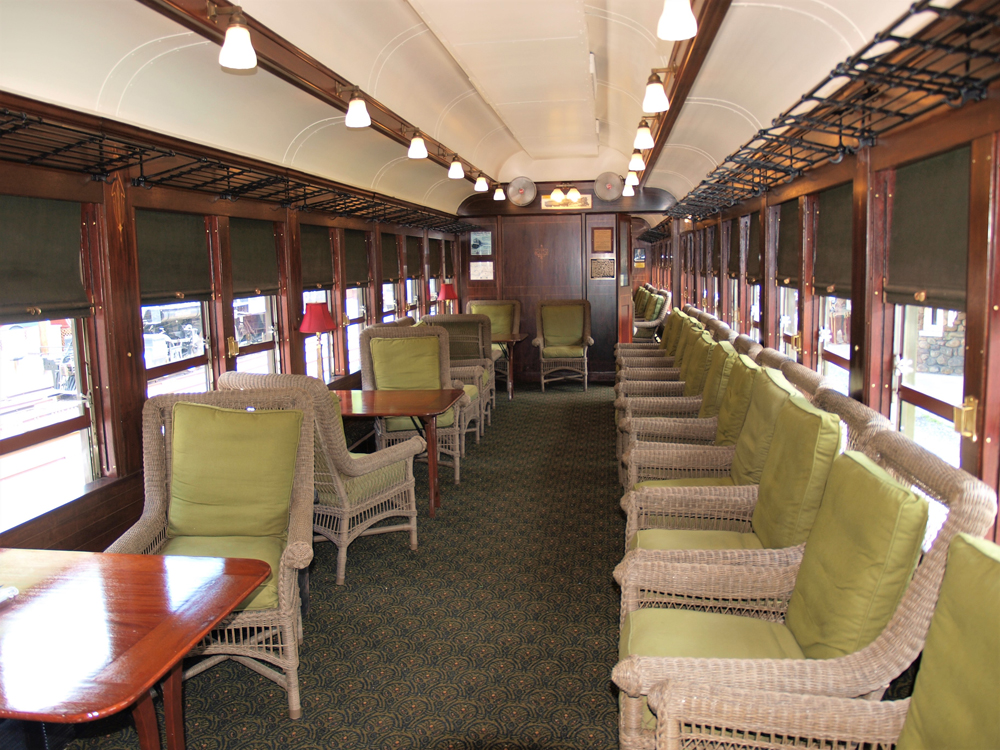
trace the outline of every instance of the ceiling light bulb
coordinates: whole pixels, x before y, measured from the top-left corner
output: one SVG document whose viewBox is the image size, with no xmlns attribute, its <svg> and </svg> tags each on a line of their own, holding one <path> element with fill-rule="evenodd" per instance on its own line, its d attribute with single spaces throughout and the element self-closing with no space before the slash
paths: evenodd
<svg viewBox="0 0 1000 750">
<path fill-rule="evenodd" d="M 627 197 L 632 197 L 635 195 L 635 191 L 632 185 L 627 182 L 624 187 L 622 192 L 622 196 Z"/>
<path fill-rule="evenodd" d="M 219 55 L 219 64 L 224 68 L 235 70 L 250 70 L 257 67 L 257 58 L 251 40 L 246 20 L 238 8 L 232 16 Z"/>
<path fill-rule="evenodd" d="M 628 165 L 629 171 L 643 171 L 646 167 L 640 151 L 634 150 Z"/>
<path fill-rule="evenodd" d="M 481 175 L 476 178 L 474 189 L 477 192 L 486 192 L 490 189 L 486 178 Z"/>
<path fill-rule="evenodd" d="M 643 111 L 647 113 L 655 113 L 667 111 L 669 108 L 669 101 L 662 82 L 657 73 L 652 73 L 647 82 L 646 91 L 642 106 Z"/>
<path fill-rule="evenodd" d="M 428 153 L 424 139 L 420 135 L 415 135 L 412 139 L 408 151 L 408 157 L 411 159 L 423 159 L 428 158 Z"/>
<path fill-rule="evenodd" d="M 359 91 L 355 90 L 350 101 L 347 113 L 345 119 L 345 125 L 350 128 L 364 128 L 371 125 L 371 119 L 367 110 L 366 104 Z"/>
<path fill-rule="evenodd" d="M 503 188 L 498 184 L 497 184 L 494 191 L 493 200 L 496 201 L 501 201 L 505 200 L 505 194 Z"/>
<path fill-rule="evenodd" d="M 634 148 L 639 149 L 652 149 L 655 144 L 648 122 L 644 120 L 640 123 L 634 142 Z"/>
<path fill-rule="evenodd" d="M 657 25 L 657 35 L 659 39 L 669 41 L 677 41 L 689 39 L 695 36 L 697 32 L 697 21 L 692 11 L 689 0 L 665 0 L 663 10 Z"/>
<path fill-rule="evenodd" d="M 464 168 L 461 162 L 456 155 L 450 165 L 448 172 L 448 177 L 452 179 L 463 179 L 465 175 Z"/>
<path fill-rule="evenodd" d="M 625 179 L 625 185 L 629 186 L 638 185 L 639 181 L 636 171 L 629 171 Z"/>
<path fill-rule="evenodd" d="M 572 202 L 576 202 L 580 200 L 581 195 L 578 189 L 574 186 L 567 191 L 566 195 L 567 199 Z"/>
<path fill-rule="evenodd" d="M 564 193 L 560 187 L 556 187 L 550 194 L 550 198 L 553 202 L 558 203 L 562 203 L 566 197 Z"/>
</svg>

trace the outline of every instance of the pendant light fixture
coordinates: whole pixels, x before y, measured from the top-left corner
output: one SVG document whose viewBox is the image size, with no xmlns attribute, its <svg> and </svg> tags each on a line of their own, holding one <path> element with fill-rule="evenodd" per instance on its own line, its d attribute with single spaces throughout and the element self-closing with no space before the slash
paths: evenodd
<svg viewBox="0 0 1000 750">
<path fill-rule="evenodd" d="M 634 197 L 635 193 L 634 187 L 630 184 L 626 182 L 622 192 L 622 196 L 627 197 Z"/>
<path fill-rule="evenodd" d="M 417 132 L 412 136 L 408 152 L 408 158 L 413 159 L 424 159 L 428 158 L 428 153 L 424 139 Z"/>
<path fill-rule="evenodd" d="M 452 179 L 463 179 L 465 175 L 464 168 L 457 155 L 455 155 L 450 165 L 448 172 L 448 177 Z"/>
<path fill-rule="evenodd" d="M 493 201 L 501 201 L 505 200 L 505 193 L 503 189 L 499 183 L 496 183 L 493 196 Z"/>
<path fill-rule="evenodd" d="M 663 10 L 657 26 L 657 35 L 659 39 L 669 41 L 677 41 L 689 39 L 695 36 L 697 32 L 697 21 L 692 11 L 689 0 L 665 0 Z"/>
<path fill-rule="evenodd" d="M 646 166 L 641 153 L 639 150 L 634 150 L 628 165 L 629 170 L 637 172 L 645 170 Z"/>
<path fill-rule="evenodd" d="M 642 104 L 642 108 L 645 113 L 657 113 L 667 111 L 670 105 L 662 81 L 657 73 L 653 72 L 649 77 L 647 82 L 645 95 Z"/>
<path fill-rule="evenodd" d="M 349 104 L 345 119 L 345 125 L 349 128 L 364 128 L 371 126 L 371 119 L 365 101 L 362 97 L 359 89 L 355 87 L 351 98 Z"/>
<path fill-rule="evenodd" d="M 642 120 L 640 124 L 634 142 L 634 148 L 639 149 L 652 149 L 655 144 L 648 120 Z"/>
<path fill-rule="evenodd" d="M 257 58 L 250 37 L 247 19 L 243 14 L 240 6 L 233 6 L 229 8 L 220 9 L 212 2 L 208 2 L 208 17 L 214 21 L 218 15 L 229 15 L 230 19 L 223 44 L 219 54 L 219 65 L 230 70 L 251 70 L 257 67 Z"/>
<path fill-rule="evenodd" d="M 636 171 L 629 170 L 627 174 L 625 181 L 625 185 L 629 186 L 638 185 L 639 181 Z"/>
<path fill-rule="evenodd" d="M 567 198 L 560 186 L 558 186 L 551 191 L 550 198 L 552 202 L 558 203 L 562 203 Z"/>
<path fill-rule="evenodd" d="M 480 174 L 477 176 L 474 187 L 474 192 L 487 192 L 489 189 L 489 185 L 485 177 Z"/>
<path fill-rule="evenodd" d="M 581 197 L 579 190 L 574 186 L 569 188 L 566 194 L 566 198 L 571 202 L 575 203 L 579 201 Z"/>
</svg>

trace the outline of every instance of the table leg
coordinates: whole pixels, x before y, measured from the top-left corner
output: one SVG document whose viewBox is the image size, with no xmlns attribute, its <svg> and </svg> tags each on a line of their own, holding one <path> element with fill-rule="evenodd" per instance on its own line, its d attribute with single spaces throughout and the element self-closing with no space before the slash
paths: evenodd
<svg viewBox="0 0 1000 750">
<path fill-rule="evenodd" d="M 441 505 L 439 490 L 438 471 L 438 456 L 436 422 L 436 416 L 432 415 L 424 420 L 427 445 L 428 459 L 429 489 L 429 514 L 432 519 L 435 515 L 435 509 Z"/>
<path fill-rule="evenodd" d="M 182 682 L 182 668 L 183 658 L 168 673 L 162 682 L 164 706 L 166 737 L 168 750 L 186 750 L 183 717 Z"/>
<path fill-rule="evenodd" d="M 508 369 L 507 378 L 508 401 L 513 400 L 513 383 L 514 363 L 514 359 L 513 355 L 515 347 L 515 343 L 510 343 L 507 348 Z"/>
<path fill-rule="evenodd" d="M 148 690 L 133 706 L 131 711 L 137 734 L 139 738 L 140 748 L 144 750 L 157 750 L 161 749 L 156 713 Z"/>
</svg>

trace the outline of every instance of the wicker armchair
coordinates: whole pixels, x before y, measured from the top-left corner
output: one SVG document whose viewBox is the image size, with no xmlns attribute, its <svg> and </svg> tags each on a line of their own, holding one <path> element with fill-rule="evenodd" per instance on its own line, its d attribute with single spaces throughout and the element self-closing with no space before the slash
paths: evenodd
<svg viewBox="0 0 1000 750">
<path fill-rule="evenodd" d="M 490 318 L 492 335 L 515 334 L 520 333 L 521 311 L 521 304 L 519 300 L 467 300 L 466 305 L 466 313 L 486 315 Z M 495 374 L 499 375 L 506 380 L 509 376 L 508 370 L 509 362 L 504 349 L 500 344 L 492 344 L 492 354 L 495 365 Z M 495 387 L 494 389 L 494 408 L 495 406 Z"/>
<path fill-rule="evenodd" d="M 586 392 L 588 384 L 587 349 L 595 342 L 591 336 L 591 308 L 589 300 L 573 299 L 541 300 L 538 304 L 536 319 L 536 337 L 532 343 L 539 348 L 541 389 L 544 393 L 546 383 L 564 380 L 577 380 L 582 382 Z M 564 373 L 560 375 L 552 375 L 557 372 Z"/>
<path fill-rule="evenodd" d="M 655 341 L 657 330 L 662 326 L 670 311 L 668 303 L 670 295 L 666 290 L 660 290 L 655 294 L 650 295 L 642 318 L 636 316 L 633 323 L 635 339 Z"/>
<path fill-rule="evenodd" d="M 299 581 L 299 571 L 307 568 L 313 557 L 312 538 L 314 415 L 312 400 L 301 390 L 275 390 L 163 395 L 148 399 L 143 408 L 143 447 L 145 502 L 141 518 L 108 548 L 109 553 L 158 554 L 173 541 L 168 532 L 173 462 L 174 405 L 180 402 L 202 404 L 229 409 L 298 410 L 303 414 L 292 482 L 288 523 L 278 570 L 272 570 L 272 579 L 276 577 L 277 605 L 265 608 L 237 610 L 221 622 L 189 654 L 207 657 L 183 673 L 185 680 L 230 657 L 286 689 L 290 716 L 294 720 L 301 716 L 298 679 L 298 645 L 302 639 Z M 215 537 L 202 537 L 199 555 L 212 554 L 211 544 L 219 544 Z M 218 474 L 224 476 L 227 466 L 221 462 L 217 467 Z M 276 670 L 260 662 L 275 665 Z M 221 548 L 227 549 L 224 538 Z"/>
<path fill-rule="evenodd" d="M 495 406 L 496 398 L 496 382 L 494 360 L 492 356 L 492 338 L 491 319 L 486 315 L 479 314 L 447 315 L 426 315 L 422 320 L 423 324 L 443 327 L 449 333 L 449 347 L 453 376 L 463 380 L 466 385 L 475 385 L 482 394 L 479 400 L 480 413 L 477 422 L 479 429 L 477 436 L 477 444 L 486 424 L 491 423 L 492 410 Z M 483 373 L 479 381 L 472 383 L 454 374 L 460 367 L 463 373 L 467 367 L 482 367 Z"/>
<path fill-rule="evenodd" d="M 406 327 L 394 326 L 370 326 L 361 333 L 362 385 L 363 390 L 378 390 L 380 386 L 376 374 L 376 363 L 372 355 L 371 344 L 374 339 L 405 339 L 436 338 L 438 345 L 438 373 L 424 373 L 420 375 L 431 384 L 436 384 L 439 389 L 464 388 L 461 381 L 453 378 L 453 371 L 450 367 L 448 333 L 441 327 L 419 325 Z M 447 461 L 442 459 L 440 464 L 453 467 L 455 484 L 460 483 L 460 462 L 463 451 L 465 429 L 473 403 L 467 392 L 457 404 L 457 408 L 438 417 L 437 430 L 438 453 L 450 457 Z M 405 418 L 379 418 L 375 420 L 376 441 L 379 449 L 405 442 L 420 433 L 412 421 Z M 471 371 L 467 376 L 481 377 L 481 369 L 477 368 L 465 368 Z M 423 389 L 411 383 L 406 384 L 412 389 Z"/>
<path fill-rule="evenodd" d="M 228 372 L 219 378 L 219 390 L 243 390 L 295 388 L 305 391 L 312 397 L 315 411 L 315 484 L 316 502 L 313 508 L 313 530 L 318 535 L 313 541 L 330 541 L 338 547 L 336 584 L 344 585 L 348 545 L 358 537 L 399 531 L 408 532 L 410 549 L 417 550 L 417 515 L 413 471 L 413 458 L 426 450 L 426 442 L 417 436 L 370 455 L 349 453 L 346 443 L 338 400 L 319 379 L 302 375 L 286 374 L 255 374 Z M 387 518 L 403 518 L 405 522 L 391 525 L 374 526 Z"/>
<path fill-rule="evenodd" d="M 953 467 L 893 430 L 875 434 L 869 450 L 880 466 L 903 483 L 947 507 L 947 519 L 930 542 L 887 624 L 867 646 L 847 655 L 828 658 L 695 658 L 628 655 L 613 669 L 613 680 L 624 693 L 620 721 L 620 741 L 622 748 L 653 748 L 654 733 L 643 726 L 643 699 L 657 683 L 670 678 L 698 681 L 713 690 L 718 686 L 845 697 L 880 696 L 891 680 L 903 672 L 921 652 L 936 602 L 950 542 L 959 532 L 981 537 L 996 516 L 996 494 L 984 483 Z M 643 551 L 628 556 L 614 573 L 622 586 L 622 619 L 639 608 L 664 606 L 734 614 L 774 622 L 783 622 L 803 557 L 778 550 L 758 550 L 753 565 L 746 565 L 746 551 L 740 551 L 742 565 L 732 565 L 733 551 Z"/>
</svg>

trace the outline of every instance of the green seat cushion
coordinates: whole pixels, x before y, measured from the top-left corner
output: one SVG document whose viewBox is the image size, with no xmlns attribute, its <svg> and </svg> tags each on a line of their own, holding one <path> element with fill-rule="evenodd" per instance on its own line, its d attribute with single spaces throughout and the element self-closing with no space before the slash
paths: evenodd
<svg viewBox="0 0 1000 750">
<path fill-rule="evenodd" d="M 896 747 L 900 750 L 930 750 L 938 748 L 1000 748 L 1000 715 L 996 703 L 1000 688 L 1000 548 L 988 541 L 961 534 L 951 541 L 945 574 L 936 608 L 930 626 L 906 719 Z"/>
<path fill-rule="evenodd" d="M 654 338 L 655 334 L 655 330 L 652 328 L 639 328 L 634 332 L 633 337 L 635 339 L 649 339 Z"/>
<path fill-rule="evenodd" d="M 477 386 L 473 385 L 464 385 L 463 389 L 468 396 L 470 400 L 475 401 L 479 396 L 479 390 Z"/>
<path fill-rule="evenodd" d="M 752 395 L 743 426 L 736 443 L 731 472 L 736 484 L 759 484 L 763 468 L 772 442 L 779 413 L 792 394 L 798 392 L 779 371 L 772 368 L 763 368 L 762 373 L 755 378 Z"/>
<path fill-rule="evenodd" d="M 484 368 L 483 374 L 481 378 L 481 387 L 485 389 L 489 387 L 490 377 L 489 371 Z"/>
<path fill-rule="evenodd" d="M 863 454 L 851 451 L 837 457 L 830 472 L 822 502 L 809 536 L 787 612 L 785 622 L 808 658 L 832 658 L 852 653 L 871 643 L 881 632 L 892 616 L 908 585 L 919 556 L 927 522 L 927 502 L 899 483 Z"/>
<path fill-rule="evenodd" d="M 839 417 L 815 407 L 800 395 L 794 394 L 785 403 L 778 416 L 771 445 L 762 471 L 757 503 L 753 515 L 753 528 L 765 548 L 780 548 L 795 546 L 805 542 L 819 508 L 832 464 L 840 449 L 841 429 Z"/>
<path fill-rule="evenodd" d="M 440 361 L 440 344 L 437 336 L 422 336 L 398 338 L 371 338 L 370 348 L 375 380 L 375 387 L 379 390 L 436 390 L 441 388 Z"/>
<path fill-rule="evenodd" d="M 584 330 L 584 306 L 579 304 L 565 305 L 543 305 L 541 309 L 542 326 L 544 335 L 544 347 L 580 346 L 583 340 Z"/>
<path fill-rule="evenodd" d="M 280 568 L 280 560 L 286 544 L 284 537 L 260 536 L 179 536 L 168 540 L 160 550 L 160 554 L 178 556 L 244 558 L 261 560 L 269 564 L 271 569 L 271 575 L 237 606 L 235 610 L 255 610 L 272 609 L 278 606 L 278 572 Z"/>
<path fill-rule="evenodd" d="M 633 535 L 629 542 L 629 549 L 676 550 L 712 550 L 735 549 L 762 549 L 762 544 L 755 534 L 721 530 L 679 529 L 643 529 Z"/>
<path fill-rule="evenodd" d="M 475 302 L 470 302 L 469 308 L 471 313 L 485 315 L 490 318 L 491 326 L 491 333 L 495 335 L 505 334 L 511 334 L 513 328 L 514 304 L 478 304 Z"/>
<path fill-rule="evenodd" d="M 402 483 L 406 480 L 406 460 L 393 463 L 367 474 L 355 477 L 349 477 L 341 473 L 341 478 L 347 491 L 349 504 L 353 506 L 389 488 Z M 351 457 L 367 457 L 367 454 L 350 453 Z"/>
<path fill-rule="evenodd" d="M 709 418 L 718 416 L 722 398 L 725 392 L 733 366 L 738 356 L 733 346 L 728 342 L 719 342 L 713 350 L 711 355 L 702 393 L 703 399 L 698 415 L 699 418 Z"/>
<path fill-rule="evenodd" d="M 584 355 L 584 347 L 577 345 L 566 345 L 564 346 L 547 346 L 543 348 L 542 356 L 546 358 L 582 358 Z"/>
<path fill-rule="evenodd" d="M 416 430 L 413 419 L 409 417 L 390 417 L 385 419 L 386 430 L 390 432 Z M 437 416 L 436 422 L 437 428 L 442 428 L 451 427 L 454 423 L 455 416 L 453 408 Z M 420 420 L 416 418 L 416 423 L 420 425 Z"/>
<path fill-rule="evenodd" d="M 723 477 L 697 477 L 657 480 L 647 480 L 636 484 L 634 488 L 651 487 L 686 487 L 709 486 L 734 486 L 734 480 L 729 476 Z"/>
<path fill-rule="evenodd" d="M 701 396 L 706 380 L 711 356 L 717 344 L 706 330 L 696 339 L 688 356 L 685 357 L 686 371 L 682 377 L 684 381 L 684 387 L 683 396 L 688 397 Z"/>
<path fill-rule="evenodd" d="M 167 536 L 283 536 L 287 531 L 290 501 L 303 414 L 295 409 L 282 411 L 227 409 L 201 404 L 177 402 L 173 408 L 172 456 Z"/>
<path fill-rule="evenodd" d="M 502 358 L 503 354 L 503 349 L 500 344 L 493 344 L 492 346 L 492 350 L 495 354 L 499 354 Z"/>
<path fill-rule="evenodd" d="M 634 655 L 656 657 L 758 659 L 802 659 L 803 654 L 792 635 L 784 625 L 748 617 L 717 613 L 651 607 L 636 610 L 627 615 L 621 629 L 619 659 Z M 645 708 L 643 723 L 647 730 L 655 730 L 656 720 L 649 710 Z"/>
<path fill-rule="evenodd" d="M 743 427 L 752 396 L 755 379 L 761 368 L 748 355 L 738 355 L 733 364 L 725 391 L 720 400 L 715 445 L 731 446 L 736 444 Z"/>
</svg>

